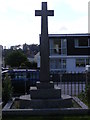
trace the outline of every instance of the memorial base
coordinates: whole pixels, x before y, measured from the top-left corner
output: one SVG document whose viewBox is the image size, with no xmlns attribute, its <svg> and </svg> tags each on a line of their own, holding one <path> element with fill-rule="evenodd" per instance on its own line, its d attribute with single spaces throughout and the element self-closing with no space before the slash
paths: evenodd
<svg viewBox="0 0 90 120">
<path fill-rule="evenodd" d="M 41 100 L 37 99 L 28 101 L 26 100 L 27 101 L 23 100 L 25 101 L 21 101 L 21 103 L 20 103 L 23 109 L 26 105 L 28 109 L 45 109 L 58 108 L 67 108 L 72 107 L 72 98 L 67 98 L 69 99 L 45 99 L 47 100 L 39 99 Z"/>
<path fill-rule="evenodd" d="M 30 93 L 31 99 L 60 99 L 61 97 L 61 89 L 59 88 L 60 89 L 55 89 L 54 87 L 54 83 L 52 82 L 48 83 L 44 83 L 40 82 L 42 83 L 37 83 L 36 85 L 36 89 L 35 87 L 33 88 L 34 87 L 30 88 Z"/>
<path fill-rule="evenodd" d="M 31 99 L 60 99 L 61 97 L 61 89 L 40 89 L 34 90 L 35 89 L 31 90 L 30 91 Z"/>
<path fill-rule="evenodd" d="M 42 83 L 38 83 L 37 82 L 36 87 L 31 87 L 30 90 L 31 102 L 31 106 L 30 104 L 31 108 L 38 108 L 36 109 L 41 108 L 59 108 L 60 107 L 61 95 L 61 89 L 59 88 L 60 89 L 55 89 L 54 87 L 54 83 L 52 82 L 48 83 L 44 83 L 40 82 Z"/>
</svg>

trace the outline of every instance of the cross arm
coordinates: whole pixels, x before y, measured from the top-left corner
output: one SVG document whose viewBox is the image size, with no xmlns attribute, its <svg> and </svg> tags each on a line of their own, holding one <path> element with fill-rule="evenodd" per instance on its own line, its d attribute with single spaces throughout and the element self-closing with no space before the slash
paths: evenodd
<svg viewBox="0 0 90 120">
<path fill-rule="evenodd" d="M 48 10 L 48 16 L 54 16 L 54 10 Z"/>
<path fill-rule="evenodd" d="M 41 16 L 42 12 L 41 14 L 41 10 L 35 10 L 35 16 Z"/>
</svg>

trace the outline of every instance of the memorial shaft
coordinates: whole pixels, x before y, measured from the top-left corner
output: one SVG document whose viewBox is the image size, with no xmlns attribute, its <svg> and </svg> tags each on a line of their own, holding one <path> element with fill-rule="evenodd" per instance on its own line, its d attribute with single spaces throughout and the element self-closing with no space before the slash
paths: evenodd
<svg viewBox="0 0 90 120">
<path fill-rule="evenodd" d="M 54 15 L 54 11 L 52 10 L 47 10 L 47 2 L 42 2 L 42 10 L 36 10 L 35 13 L 36 16 L 41 16 L 41 30 L 40 45 L 40 82 L 49 82 L 49 73 L 50 69 L 49 64 L 49 46 L 48 31 L 48 16 L 53 16 Z"/>
</svg>

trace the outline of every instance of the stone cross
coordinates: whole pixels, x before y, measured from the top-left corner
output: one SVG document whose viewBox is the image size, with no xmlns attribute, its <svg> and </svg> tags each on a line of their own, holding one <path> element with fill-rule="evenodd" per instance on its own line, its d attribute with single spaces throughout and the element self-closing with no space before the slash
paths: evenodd
<svg viewBox="0 0 90 120">
<path fill-rule="evenodd" d="M 52 10 L 47 10 L 47 2 L 42 2 L 42 10 L 35 10 L 35 16 L 41 16 L 41 30 L 40 45 L 40 57 L 41 55 L 40 60 L 40 82 L 47 82 L 45 83 L 49 82 L 49 70 L 50 72 L 49 63 L 49 46 L 48 31 L 48 16 L 54 16 L 54 11 Z"/>
</svg>

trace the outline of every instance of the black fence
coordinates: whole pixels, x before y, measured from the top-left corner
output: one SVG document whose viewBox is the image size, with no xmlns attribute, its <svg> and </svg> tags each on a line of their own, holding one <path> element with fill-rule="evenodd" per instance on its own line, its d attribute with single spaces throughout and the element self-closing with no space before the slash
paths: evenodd
<svg viewBox="0 0 90 120">
<path fill-rule="evenodd" d="M 70 73 L 56 74 L 52 73 L 51 76 L 51 80 L 54 82 L 61 82 L 59 81 L 66 82 L 85 82 L 86 80 L 86 73 Z"/>
<path fill-rule="evenodd" d="M 56 89 L 57 87 L 61 88 L 61 93 L 64 94 L 70 95 L 73 96 L 79 95 L 81 92 L 85 91 L 86 81 L 86 73 L 70 73 L 56 74 L 53 73 L 51 76 L 51 79 L 55 84 Z"/>
<path fill-rule="evenodd" d="M 60 87 L 61 89 L 62 94 L 74 95 L 78 95 L 79 94 L 83 91 L 85 90 L 86 80 L 87 82 L 86 78 L 90 78 L 90 76 L 89 76 L 85 73 L 51 73 L 50 76 L 50 81 L 53 81 L 55 83 L 55 87 Z M 9 74 L 11 77 L 12 84 L 14 92 L 21 92 L 25 93 L 26 91 L 28 94 L 31 85 L 32 87 L 33 85 L 36 86 L 36 82 L 40 80 L 39 71 L 29 71 L 29 79 L 25 73 L 28 71 L 24 72 L 26 71 L 22 71 L 18 73 L 18 78 L 17 75 L 15 74 L 14 77 L 14 78 L 12 78 L 12 74 Z M 4 79 L 5 72 L 4 74 L 3 72 L 2 77 Z M 21 72 L 22 74 L 24 76 L 21 76 Z M 15 73 L 16 73 L 15 71 L 14 74 Z M 17 79 L 16 78 L 17 77 Z"/>
</svg>

